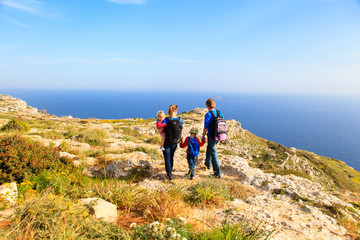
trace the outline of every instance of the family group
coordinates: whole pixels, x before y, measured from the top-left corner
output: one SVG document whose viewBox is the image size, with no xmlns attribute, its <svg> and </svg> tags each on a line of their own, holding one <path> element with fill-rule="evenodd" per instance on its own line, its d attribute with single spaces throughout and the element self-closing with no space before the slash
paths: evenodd
<svg viewBox="0 0 360 240">
<path fill-rule="evenodd" d="M 207 143 L 205 164 L 206 168 L 210 170 L 211 166 L 213 167 L 213 176 L 220 179 L 221 175 L 220 166 L 216 147 L 219 141 L 227 140 L 227 127 L 222 112 L 216 109 L 216 104 L 213 98 L 209 98 L 206 102 L 206 106 L 208 110 L 204 118 L 204 128 L 201 141 L 197 137 L 198 129 L 193 127 L 189 132 L 190 136 L 183 139 L 181 135 L 183 124 L 183 119 L 177 116 L 177 111 L 178 109 L 176 105 L 170 105 L 168 112 L 169 116 L 167 118 L 163 110 L 158 112 L 156 125 L 162 138 L 161 147 L 160 147 L 163 152 L 166 173 L 169 180 L 172 181 L 172 174 L 174 159 L 174 154 L 179 143 L 181 148 L 187 147 L 187 158 L 189 169 L 188 176 L 189 174 L 191 180 L 196 177 L 194 172 L 196 163 L 199 153 L 200 147 Z M 206 140 L 205 136 L 207 136 L 207 142 Z"/>
</svg>

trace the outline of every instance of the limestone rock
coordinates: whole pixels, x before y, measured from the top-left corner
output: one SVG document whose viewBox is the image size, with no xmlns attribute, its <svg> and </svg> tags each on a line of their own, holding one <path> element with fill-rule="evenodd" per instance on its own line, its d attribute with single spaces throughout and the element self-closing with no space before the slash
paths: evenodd
<svg viewBox="0 0 360 240">
<path fill-rule="evenodd" d="M 28 107 L 26 102 L 17 98 L 7 95 L 1 95 L 0 93 L 0 113 L 5 113 L 14 112 L 27 115 L 38 115 L 40 114 L 37 109 L 29 106 Z"/>
<path fill-rule="evenodd" d="M 66 157 L 67 158 L 74 159 L 78 158 L 77 155 L 71 154 L 67 152 L 59 152 L 60 157 Z"/>
<path fill-rule="evenodd" d="M 85 199 L 81 199 L 80 202 L 84 205 L 90 209 L 90 213 L 96 217 L 98 219 L 102 219 L 105 221 L 112 222 L 116 222 L 117 218 L 117 209 L 116 205 L 113 204 L 102 199 L 96 198 L 89 198 Z"/>
<path fill-rule="evenodd" d="M 13 183 L 5 183 L 0 186 L 0 199 L 4 200 L 8 206 L 14 206 L 17 204 L 18 192 L 16 182 L 11 182 Z"/>
<path fill-rule="evenodd" d="M 129 175 L 134 170 L 143 171 L 151 175 L 153 171 L 153 167 L 151 162 L 144 160 L 139 160 L 127 159 L 125 160 L 117 160 L 111 163 L 107 166 L 105 170 L 107 176 L 117 178 L 123 178 Z"/>
</svg>

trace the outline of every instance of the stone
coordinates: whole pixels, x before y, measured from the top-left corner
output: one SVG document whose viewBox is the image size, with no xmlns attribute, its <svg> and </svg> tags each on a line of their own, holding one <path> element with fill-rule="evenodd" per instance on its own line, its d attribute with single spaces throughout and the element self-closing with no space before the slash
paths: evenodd
<svg viewBox="0 0 360 240">
<path fill-rule="evenodd" d="M 117 209 L 116 205 L 99 198 L 88 198 L 86 199 L 81 199 L 80 202 L 85 206 L 89 208 L 91 216 L 92 214 L 96 219 L 101 219 L 108 222 L 116 222 L 117 218 Z"/>
<path fill-rule="evenodd" d="M 59 155 L 62 157 L 71 158 L 69 159 L 74 159 L 78 158 L 77 155 L 71 154 L 67 152 L 59 152 Z"/>
<path fill-rule="evenodd" d="M 148 175 L 152 175 L 153 169 L 152 163 L 148 161 L 144 160 L 139 160 L 128 159 L 124 160 L 117 160 L 111 163 L 106 167 L 105 171 L 107 176 L 117 178 L 123 178 L 131 174 L 133 169 L 134 170 L 143 171 Z"/>
<path fill-rule="evenodd" d="M 13 183 L 5 183 L 0 186 L 0 199 L 4 201 L 5 201 L 6 205 L 9 206 L 16 206 L 17 203 L 18 193 L 16 182 L 11 182 Z"/>
</svg>

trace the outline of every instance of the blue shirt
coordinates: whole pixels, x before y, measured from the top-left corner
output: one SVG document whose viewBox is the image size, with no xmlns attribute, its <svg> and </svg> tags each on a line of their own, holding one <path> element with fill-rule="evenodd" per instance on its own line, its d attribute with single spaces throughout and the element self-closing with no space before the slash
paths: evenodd
<svg viewBox="0 0 360 240">
<path fill-rule="evenodd" d="M 167 116 L 162 123 L 169 123 L 169 120 Z M 180 120 L 180 121 L 183 126 L 183 121 L 181 117 Z M 172 118 L 172 120 L 176 120 L 178 117 L 174 118 Z"/>
<path fill-rule="evenodd" d="M 209 112 L 205 114 L 204 127 L 206 129 L 208 129 L 207 135 L 209 138 L 210 134 L 210 130 L 211 131 L 210 127 L 213 117 L 213 116 L 210 111 Z M 216 117 L 217 115 L 217 111 L 215 110 L 211 110 L 215 115 Z M 224 119 L 224 117 L 221 111 L 218 112 L 220 112 L 220 116 Z"/>
</svg>

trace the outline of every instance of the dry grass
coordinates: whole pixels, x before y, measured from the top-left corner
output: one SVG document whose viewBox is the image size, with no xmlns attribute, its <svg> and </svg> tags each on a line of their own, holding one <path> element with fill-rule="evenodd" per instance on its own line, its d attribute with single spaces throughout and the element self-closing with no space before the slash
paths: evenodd
<svg viewBox="0 0 360 240">
<path fill-rule="evenodd" d="M 161 191 L 154 192 L 145 199 L 143 199 L 149 203 L 144 210 L 145 215 L 152 220 L 165 221 L 166 218 L 174 218 L 181 215 L 183 217 L 185 217 L 190 207 L 187 203 L 184 202 L 181 195 L 175 194 L 165 190 Z"/>
<path fill-rule="evenodd" d="M 232 179 L 228 179 L 230 180 L 223 180 L 223 184 L 227 186 L 231 195 L 235 198 L 243 200 L 249 197 L 251 197 L 257 194 L 259 191 L 253 187 L 247 186 L 239 182 Z"/>
<path fill-rule="evenodd" d="M 136 214 L 132 213 L 126 213 L 128 214 L 120 215 L 118 216 L 116 224 L 120 226 L 124 229 L 126 230 L 130 230 L 130 225 L 131 223 L 135 223 L 138 225 L 143 225 L 151 222 L 151 221 L 143 216 L 140 216 Z"/>
</svg>

